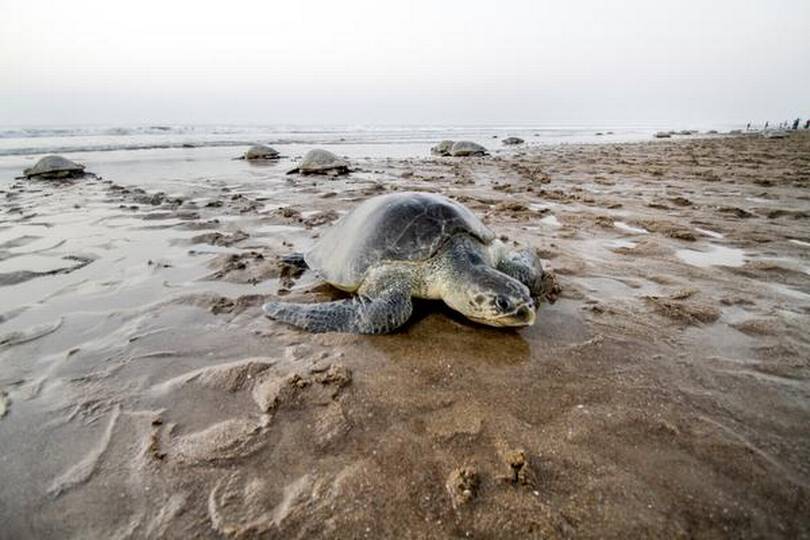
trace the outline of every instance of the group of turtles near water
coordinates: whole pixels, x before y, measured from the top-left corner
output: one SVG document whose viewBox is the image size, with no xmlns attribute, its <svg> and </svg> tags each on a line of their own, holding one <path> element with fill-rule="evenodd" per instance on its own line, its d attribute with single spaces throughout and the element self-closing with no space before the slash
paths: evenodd
<svg viewBox="0 0 810 540">
<path fill-rule="evenodd" d="M 311 174 L 320 174 L 334 176 L 350 173 L 350 166 L 348 162 L 331 152 L 321 149 L 312 149 L 305 154 L 299 164 L 294 168 L 288 171 L 287 174 L 291 174 L 298 173 L 306 175 Z M 281 154 L 273 148 L 266 145 L 259 144 L 250 147 L 240 159 L 252 161 L 260 161 L 277 160 L 281 158 Z"/>
<path fill-rule="evenodd" d="M 317 148 L 307 151 L 297 166 L 287 172 L 287 174 L 320 175 L 336 176 L 350 173 L 351 169 L 349 162 L 329 151 Z M 58 155 L 47 155 L 39 160 L 35 165 L 23 171 L 23 178 L 58 179 L 78 178 L 91 173 L 85 172 L 85 166 Z M 486 148 L 472 141 L 459 141 L 443 140 L 431 149 L 431 154 L 438 156 L 464 157 L 489 155 Z M 262 144 L 252 145 L 242 156 L 235 158 L 253 162 L 276 161 L 282 157 L 280 153 L 272 147 Z M 502 142 L 506 145 L 523 144 L 523 140 L 516 137 L 506 137 Z"/>
<path fill-rule="evenodd" d="M 85 165 L 77 163 L 60 155 L 47 155 L 37 161 L 34 166 L 24 169 L 22 178 L 37 179 L 64 179 L 79 178 L 89 174 L 85 169 Z M 314 149 L 307 152 L 297 166 L 287 173 L 338 175 L 350 173 L 350 166 L 347 161 L 326 150 L 320 149 Z M 264 145 L 254 145 L 238 158 L 255 162 L 260 161 L 277 160 L 281 158 L 280 153 L 271 147 Z"/>
</svg>

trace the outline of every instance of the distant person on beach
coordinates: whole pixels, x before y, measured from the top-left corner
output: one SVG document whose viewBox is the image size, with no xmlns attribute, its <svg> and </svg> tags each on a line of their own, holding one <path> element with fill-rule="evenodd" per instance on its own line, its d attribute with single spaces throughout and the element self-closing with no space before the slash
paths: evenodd
<svg viewBox="0 0 810 540">
<path fill-rule="evenodd" d="M 767 130 L 769 125 L 769 121 L 766 121 L 764 125 L 764 129 Z"/>
<path fill-rule="evenodd" d="M 797 117 L 794 121 L 792 127 L 793 130 L 797 130 L 800 122 L 800 118 Z"/>
<path fill-rule="evenodd" d="M 804 129 L 810 129 L 810 119 L 807 119 L 806 123 L 805 121 Z"/>
<path fill-rule="evenodd" d="M 751 126 L 751 122 L 748 122 L 746 127 L 746 131 L 750 131 Z"/>
</svg>

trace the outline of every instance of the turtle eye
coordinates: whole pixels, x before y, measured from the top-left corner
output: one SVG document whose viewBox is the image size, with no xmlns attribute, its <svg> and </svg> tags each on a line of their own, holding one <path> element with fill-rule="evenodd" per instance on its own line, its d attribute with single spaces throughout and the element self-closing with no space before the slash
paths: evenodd
<svg viewBox="0 0 810 540">
<path fill-rule="evenodd" d="M 495 300 L 495 304 L 499 311 L 504 312 L 511 310 L 511 304 L 508 298 L 502 295 L 498 295 Z"/>
</svg>

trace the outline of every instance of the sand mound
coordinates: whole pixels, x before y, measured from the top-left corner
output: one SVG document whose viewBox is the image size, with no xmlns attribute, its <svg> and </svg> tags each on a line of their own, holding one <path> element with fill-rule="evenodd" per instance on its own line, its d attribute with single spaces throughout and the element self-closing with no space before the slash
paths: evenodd
<svg viewBox="0 0 810 540">
<path fill-rule="evenodd" d="M 321 368 L 315 368 L 305 375 L 294 373 L 282 378 L 274 376 L 267 376 L 261 379 L 253 388 L 253 397 L 260 410 L 268 412 L 284 407 L 299 407 L 305 404 L 312 404 L 327 405 L 338 396 L 342 389 L 350 383 L 352 379 L 351 371 L 340 365 L 334 364 Z"/>
<path fill-rule="evenodd" d="M 653 296 L 648 296 L 644 298 L 653 308 L 655 312 L 677 322 L 689 325 L 708 323 L 714 322 L 720 318 L 721 312 L 718 308 L 697 302 L 687 301 L 671 297 L 669 298 Z"/>
</svg>

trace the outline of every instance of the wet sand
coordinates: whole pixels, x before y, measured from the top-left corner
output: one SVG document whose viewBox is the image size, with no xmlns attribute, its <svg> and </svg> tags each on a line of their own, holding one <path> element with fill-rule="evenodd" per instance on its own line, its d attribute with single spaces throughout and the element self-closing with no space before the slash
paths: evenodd
<svg viewBox="0 0 810 540">
<path fill-rule="evenodd" d="M 58 183 L 20 181 L 0 185 L 0 537 L 7 538 L 369 537 L 810 537 L 810 135 L 801 132 L 786 139 L 723 137 L 623 144 L 534 146 L 483 158 L 355 159 L 359 170 L 342 179 L 284 176 L 287 162 L 259 166 L 243 163 L 238 173 L 170 185 L 164 194 L 110 177 Z M 512 332 L 478 326 L 436 303 L 421 302 L 407 327 L 390 336 L 310 335 L 261 317 L 260 304 L 276 295 L 309 302 L 337 297 L 309 272 L 297 277 L 278 263 L 279 256 L 308 247 L 322 230 L 362 199 L 392 190 L 436 191 L 463 202 L 507 238 L 537 247 L 564 288 L 560 301 L 542 307 L 534 327 Z"/>
</svg>

